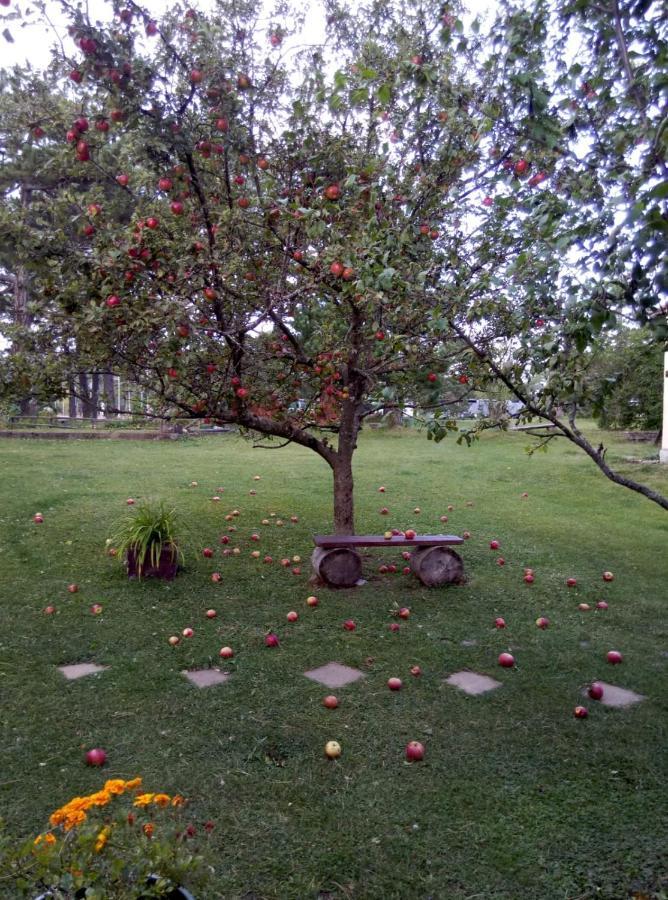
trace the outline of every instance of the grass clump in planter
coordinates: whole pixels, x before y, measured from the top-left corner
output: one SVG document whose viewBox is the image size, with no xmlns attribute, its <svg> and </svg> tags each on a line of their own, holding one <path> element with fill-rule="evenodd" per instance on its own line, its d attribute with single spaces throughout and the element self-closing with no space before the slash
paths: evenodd
<svg viewBox="0 0 668 900">
<path fill-rule="evenodd" d="M 179 567 L 183 560 L 183 555 L 176 540 L 176 511 L 165 507 L 164 503 L 144 503 L 134 509 L 130 515 L 119 525 L 111 541 L 120 556 L 126 560 L 128 578 L 140 578 L 153 577 L 170 580 L 176 577 Z"/>
</svg>

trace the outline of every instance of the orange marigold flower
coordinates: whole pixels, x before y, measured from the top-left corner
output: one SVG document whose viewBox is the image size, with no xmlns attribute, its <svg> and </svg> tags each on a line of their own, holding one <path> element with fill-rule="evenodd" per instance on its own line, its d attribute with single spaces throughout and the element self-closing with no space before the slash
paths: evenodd
<svg viewBox="0 0 668 900">
<path fill-rule="evenodd" d="M 133 779 L 125 782 L 125 786 L 126 790 L 133 790 L 138 788 L 142 786 L 142 781 L 141 777 L 137 777 Z"/>
<path fill-rule="evenodd" d="M 106 790 L 101 790 L 89 796 L 87 799 L 86 809 L 92 806 L 100 806 L 107 805 L 111 799 L 112 795 Z"/>
<path fill-rule="evenodd" d="M 49 819 L 50 825 L 56 826 L 62 824 L 65 818 L 65 814 L 63 810 L 59 809 L 52 813 Z"/>
<path fill-rule="evenodd" d="M 133 805 L 139 807 L 144 807 L 148 805 L 152 802 L 155 795 L 154 793 L 145 793 L 137 796 L 134 801 Z"/>
<path fill-rule="evenodd" d="M 143 832 L 148 838 L 152 838 L 154 831 L 154 826 L 151 822 L 143 824 Z"/>
<path fill-rule="evenodd" d="M 105 781 L 104 791 L 109 793 L 111 795 L 118 795 L 123 794 L 126 789 L 126 782 L 121 779 L 113 779 Z"/>
<path fill-rule="evenodd" d="M 34 845 L 37 846 L 41 844 L 52 845 L 56 843 L 56 837 L 50 832 L 46 832 L 48 833 L 41 834 L 36 837 L 34 841 Z"/>
<path fill-rule="evenodd" d="M 86 813 L 82 810 L 76 810 L 68 814 L 65 820 L 64 825 L 65 830 L 68 831 L 86 820 Z"/>
<path fill-rule="evenodd" d="M 171 799 L 169 795 L 162 793 L 156 793 L 153 798 L 153 803 L 161 807 L 165 807 L 169 805 Z"/>
<path fill-rule="evenodd" d="M 185 801 L 183 796 L 177 794 L 172 797 L 171 803 L 173 807 L 177 807 L 183 805 Z"/>
</svg>

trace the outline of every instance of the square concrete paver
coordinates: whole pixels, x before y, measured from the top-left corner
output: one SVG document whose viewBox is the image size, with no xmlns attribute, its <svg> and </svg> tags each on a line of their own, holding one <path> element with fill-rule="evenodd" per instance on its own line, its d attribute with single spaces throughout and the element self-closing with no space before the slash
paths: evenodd
<svg viewBox="0 0 668 900">
<path fill-rule="evenodd" d="M 196 670 L 181 672 L 188 680 L 199 688 L 203 688 L 225 683 L 230 678 L 230 674 L 222 671 L 216 668 Z"/>
<path fill-rule="evenodd" d="M 501 687 L 501 683 L 488 676 L 469 671 L 461 671 L 453 674 L 446 679 L 447 683 L 459 688 L 469 695 L 478 695 L 495 689 Z"/>
<path fill-rule="evenodd" d="M 318 668 L 305 672 L 305 676 L 312 680 L 322 684 L 330 688 L 337 688 L 342 687 L 355 681 L 364 676 L 364 673 L 357 669 L 340 664 L 336 662 L 331 662 Z"/>
<path fill-rule="evenodd" d="M 101 666 L 94 663 L 80 663 L 76 664 L 66 665 L 58 667 L 60 672 L 69 680 L 73 680 L 93 674 L 104 671 L 110 667 L 106 666 Z"/>
<path fill-rule="evenodd" d="M 599 682 L 603 687 L 603 696 L 599 702 L 604 705 L 611 707 L 626 707 L 641 702 L 647 698 L 631 690 L 626 689 L 604 682 Z M 585 689 L 585 696 L 588 696 Z"/>
</svg>

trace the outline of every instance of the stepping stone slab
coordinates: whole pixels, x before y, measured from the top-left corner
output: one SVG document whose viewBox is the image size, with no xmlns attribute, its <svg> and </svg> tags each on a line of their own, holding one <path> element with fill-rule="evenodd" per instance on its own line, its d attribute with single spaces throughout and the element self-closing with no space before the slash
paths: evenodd
<svg viewBox="0 0 668 900">
<path fill-rule="evenodd" d="M 203 688 L 216 685 L 223 684 L 229 680 L 230 674 L 215 668 L 201 670 L 183 671 L 182 674 L 193 684 L 199 688 Z"/>
<path fill-rule="evenodd" d="M 336 662 L 330 662 L 330 663 L 304 673 L 306 677 L 330 688 L 337 688 L 345 686 L 355 681 L 364 676 L 364 673 L 357 669 L 340 664 Z"/>
<path fill-rule="evenodd" d="M 501 683 L 488 676 L 469 671 L 461 671 L 451 675 L 446 679 L 446 683 L 457 687 L 469 695 L 479 695 L 495 689 L 501 687 Z"/>
<path fill-rule="evenodd" d="M 647 698 L 633 691 L 603 682 L 599 682 L 602 686 L 604 691 L 603 696 L 599 702 L 605 706 L 621 708 L 630 706 L 640 702 Z M 587 697 L 587 691 L 583 692 Z"/>
<path fill-rule="evenodd" d="M 81 663 L 68 665 L 58 667 L 60 672 L 64 675 L 67 680 L 73 680 L 100 672 L 102 672 L 109 668 L 108 666 L 102 666 L 92 663 Z"/>
</svg>

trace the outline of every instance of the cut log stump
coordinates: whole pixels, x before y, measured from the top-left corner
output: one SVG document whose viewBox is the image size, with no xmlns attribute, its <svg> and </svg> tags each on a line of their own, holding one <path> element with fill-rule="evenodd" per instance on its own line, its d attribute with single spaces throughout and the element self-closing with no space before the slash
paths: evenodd
<svg viewBox="0 0 668 900">
<path fill-rule="evenodd" d="M 411 570 L 424 585 L 430 587 L 436 587 L 448 584 L 461 584 L 464 580 L 464 570 L 462 558 L 453 550 L 444 546 L 428 546 L 419 548 L 412 552 L 410 563 Z"/>
<path fill-rule="evenodd" d="M 321 547 L 316 547 L 311 558 L 313 567 L 318 576 L 329 585 L 337 587 L 354 587 L 362 575 L 362 562 L 358 553 L 350 547 L 337 547 L 329 549 Z"/>
</svg>

